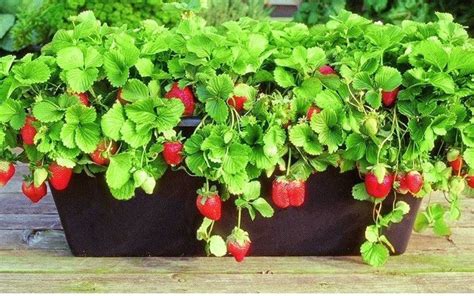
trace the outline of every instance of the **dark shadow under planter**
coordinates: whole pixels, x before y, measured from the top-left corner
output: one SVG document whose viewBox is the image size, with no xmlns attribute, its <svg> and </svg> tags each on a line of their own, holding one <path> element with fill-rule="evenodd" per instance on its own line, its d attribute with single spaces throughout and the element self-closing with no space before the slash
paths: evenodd
<svg viewBox="0 0 474 296">
<path fill-rule="evenodd" d="M 184 171 L 168 171 L 160 180 L 156 193 L 148 196 L 138 189 L 135 197 L 129 201 L 119 201 L 112 198 L 102 174 L 92 179 L 84 174 L 74 175 L 69 187 L 63 191 L 52 191 L 71 252 L 76 256 L 191 256 L 204 255 L 202 242 L 196 241 L 195 232 L 202 219 L 195 207 L 196 190 L 202 186 L 203 181 L 198 178 L 188 176 Z M 306 202 L 302 207 L 276 211 L 273 218 L 267 219 L 259 217 L 254 221 L 250 221 L 248 214 L 244 212 L 243 228 L 249 232 L 252 242 L 251 255 L 261 256 L 324 255 L 351 255 L 359 253 L 359 248 L 364 239 L 365 227 L 372 223 L 372 203 L 356 201 L 351 196 L 352 185 L 361 181 L 355 172 L 340 174 L 335 168 L 313 175 L 308 181 L 308 193 Z M 386 233 L 399 255 L 405 251 L 411 232 L 415 216 L 421 200 L 408 196 L 399 195 L 397 199 L 406 201 L 411 207 L 410 212 L 401 223 L 392 225 Z M 225 236 L 229 234 L 236 222 L 236 211 L 232 199 L 225 203 L 222 220 L 215 224 L 215 232 Z M 386 213 L 392 208 L 393 196 L 386 199 L 383 209 Z M 268 192 L 269 180 L 264 179 L 264 191 Z"/>
</svg>

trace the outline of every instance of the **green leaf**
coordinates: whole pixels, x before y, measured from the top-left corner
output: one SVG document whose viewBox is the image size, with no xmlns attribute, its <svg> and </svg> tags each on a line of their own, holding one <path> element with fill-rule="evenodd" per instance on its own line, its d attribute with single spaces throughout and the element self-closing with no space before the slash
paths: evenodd
<svg viewBox="0 0 474 296">
<path fill-rule="evenodd" d="M 144 83 L 137 79 L 131 79 L 127 81 L 122 90 L 122 94 L 123 98 L 130 102 L 134 102 L 138 100 L 141 100 L 149 98 L 149 92 L 147 87 Z"/>
<path fill-rule="evenodd" d="M 107 169 L 106 174 L 106 180 L 109 187 L 112 188 L 118 189 L 123 186 L 129 181 L 133 181 L 130 171 L 132 167 L 132 158 L 130 154 L 126 153 L 120 153 L 122 154 L 117 154 L 110 157 L 110 163 Z"/>
<path fill-rule="evenodd" d="M 381 107 L 382 103 L 382 97 L 381 92 L 376 91 L 372 90 L 370 90 L 366 92 L 365 96 L 365 100 L 372 108 L 377 109 Z"/>
<path fill-rule="evenodd" d="M 341 127 L 338 123 L 338 118 L 336 114 L 333 110 L 329 109 L 325 109 L 321 113 L 313 115 L 311 122 L 311 127 L 315 132 L 319 134 L 318 138 L 321 143 L 328 146 L 328 149 L 330 153 L 334 152 L 338 149 L 339 145 L 343 143 L 344 139 L 344 134 Z"/>
<path fill-rule="evenodd" d="M 445 93 L 449 94 L 453 94 L 455 91 L 455 84 L 453 79 L 449 74 L 445 73 L 432 73 L 429 78 L 429 82 L 434 86 L 438 88 L 443 90 Z"/>
<path fill-rule="evenodd" d="M 18 130 L 24 126 L 26 114 L 25 111 L 20 102 L 13 100 L 9 98 L 5 100 L 0 105 L 0 121 L 5 123 L 10 122 L 10 125 L 16 130 Z"/>
<path fill-rule="evenodd" d="M 227 119 L 229 111 L 228 107 L 225 101 L 221 99 L 210 99 L 206 101 L 205 108 L 206 112 L 208 113 L 211 118 L 218 122 L 225 122 Z"/>
<path fill-rule="evenodd" d="M 419 232 L 425 231 L 424 230 L 428 227 L 430 223 L 425 212 L 422 212 L 417 214 L 414 224 L 414 231 Z"/>
<path fill-rule="evenodd" d="M 162 100 L 163 104 L 158 106 L 156 109 L 157 112 L 156 127 L 159 132 L 162 132 L 170 130 L 177 126 L 181 120 L 181 117 L 184 112 L 184 105 L 180 100 L 176 99 L 165 99 L 167 100 Z"/>
<path fill-rule="evenodd" d="M 270 204 L 264 199 L 262 198 L 258 198 L 250 203 L 252 204 L 252 205 L 263 217 L 268 218 L 272 217 L 274 213 L 274 211 Z"/>
<path fill-rule="evenodd" d="M 79 128 L 76 129 L 75 134 L 75 142 L 78 147 L 85 153 L 92 153 L 96 148 L 100 140 L 100 129 L 98 124 L 94 123 L 87 123 L 85 124 L 81 124 Z"/>
<path fill-rule="evenodd" d="M 467 165 L 472 169 L 474 169 L 474 148 L 468 148 L 464 151 L 463 156 L 463 157 Z"/>
<path fill-rule="evenodd" d="M 258 198 L 260 196 L 261 186 L 260 182 L 256 181 L 251 181 L 253 182 L 249 182 L 245 187 L 243 191 L 243 196 L 245 200 L 254 200 Z"/>
<path fill-rule="evenodd" d="M 228 153 L 224 156 L 223 163 L 223 170 L 227 173 L 235 173 L 243 170 L 247 166 L 249 159 L 249 155 L 251 151 L 250 147 L 246 145 L 234 143 L 229 146 Z"/>
<path fill-rule="evenodd" d="M 76 124 L 83 123 L 81 124 L 92 123 L 96 120 L 97 115 L 95 109 L 88 107 L 85 106 L 81 104 L 77 104 L 72 106 L 67 109 L 65 118 L 67 123 Z"/>
<path fill-rule="evenodd" d="M 447 52 L 443 48 L 439 41 L 429 40 L 423 40 L 416 45 L 411 54 L 412 57 L 419 55 L 423 55 L 423 60 L 432 65 L 436 66 L 442 72 L 448 62 L 449 58 Z M 412 65 L 414 63 L 411 61 Z"/>
<path fill-rule="evenodd" d="M 34 117 L 40 121 L 48 123 L 51 122 L 55 122 L 61 120 L 64 115 L 64 111 L 60 109 L 58 105 L 53 102 L 49 100 L 45 100 L 37 103 L 33 106 L 33 113 Z"/>
<path fill-rule="evenodd" d="M 384 265 L 387 260 L 389 256 L 389 251 L 386 246 L 385 246 L 381 243 L 374 243 L 367 241 L 362 244 L 362 245 L 360 249 L 364 262 L 365 262 L 372 266 L 376 266 L 376 267 Z"/>
<path fill-rule="evenodd" d="M 129 200 L 134 196 L 135 192 L 135 186 L 133 180 L 128 180 L 124 185 L 119 188 L 110 188 L 110 191 L 114 198 L 118 200 L 123 200 L 121 201 Z"/>
<path fill-rule="evenodd" d="M 280 86 L 284 88 L 288 88 L 294 86 L 295 86 L 295 80 L 292 74 L 284 69 L 283 67 L 277 67 L 274 72 L 275 82 Z"/>
<path fill-rule="evenodd" d="M 229 98 L 234 89 L 234 84 L 230 76 L 226 74 L 222 74 L 214 77 L 209 80 L 207 87 L 207 89 L 211 96 L 215 98 L 219 98 L 223 100 L 225 100 Z"/>
<path fill-rule="evenodd" d="M 155 103 L 153 99 L 143 99 L 127 105 L 125 109 L 128 118 L 133 121 L 137 125 L 147 125 L 151 127 L 156 124 L 157 116 L 154 109 Z"/>
<path fill-rule="evenodd" d="M 15 56 L 11 55 L 5 55 L 7 56 L 0 57 L 0 78 L 3 76 L 8 76 L 10 71 L 11 66 L 12 66 L 15 59 Z"/>
<path fill-rule="evenodd" d="M 47 65 L 43 62 L 38 60 L 33 60 L 35 61 L 26 62 L 20 65 L 13 68 L 12 72 L 14 73 L 14 77 L 20 84 L 24 85 L 28 85 L 42 83 L 46 82 L 50 77 L 51 71 Z"/>
<path fill-rule="evenodd" d="M 140 58 L 135 65 L 141 77 L 151 77 L 154 71 L 154 65 L 152 61 L 150 59 L 146 58 Z"/>
<path fill-rule="evenodd" d="M 359 160 L 363 158 L 365 154 L 366 150 L 366 148 L 365 139 L 360 135 L 355 133 L 351 133 L 346 139 L 346 150 L 343 155 L 346 158 L 350 160 Z"/>
<path fill-rule="evenodd" d="M 74 92 L 84 92 L 88 90 L 94 83 L 97 80 L 99 72 L 96 68 L 89 68 L 84 70 L 80 69 L 71 69 L 66 72 L 66 77 L 67 83 Z"/>
<path fill-rule="evenodd" d="M 38 187 L 46 181 L 48 177 L 48 172 L 45 168 L 41 167 L 42 168 L 37 168 L 35 169 L 33 174 L 34 184 L 35 187 Z"/>
<path fill-rule="evenodd" d="M 78 68 L 82 68 L 84 65 L 84 57 L 83 53 L 80 48 L 76 47 L 68 47 L 62 49 L 57 53 L 57 57 L 56 59 L 58 66 L 62 68 L 64 70 L 68 70 Z"/>
<path fill-rule="evenodd" d="M 96 49 L 92 47 L 88 47 L 86 53 L 84 63 L 85 68 L 96 68 L 102 66 L 103 62 L 102 56 L 100 54 Z"/>
<path fill-rule="evenodd" d="M 264 145 L 263 149 L 266 156 L 271 157 L 272 157 L 276 156 L 278 152 L 282 147 L 284 144 L 286 140 L 286 134 L 284 130 L 280 127 L 278 126 L 272 126 L 265 134 L 263 138 Z"/>
<path fill-rule="evenodd" d="M 120 140 L 120 131 L 125 121 L 124 113 L 122 104 L 120 102 L 116 102 L 102 117 L 101 121 L 101 125 L 102 131 L 104 135 L 116 141 Z"/>
<path fill-rule="evenodd" d="M 382 66 L 377 72 L 375 76 L 375 80 L 378 85 L 382 90 L 387 91 L 391 91 L 400 86 L 402 82 L 402 77 L 400 73 L 397 69 L 390 67 L 386 66 Z"/>
<path fill-rule="evenodd" d="M 318 107 L 319 107 L 323 109 L 329 109 L 338 110 L 342 108 L 343 107 L 343 103 L 341 99 L 337 93 L 335 91 L 331 90 L 324 90 L 315 96 L 315 101 Z"/>
<path fill-rule="evenodd" d="M 355 185 L 354 186 L 352 189 L 352 195 L 354 199 L 361 201 L 371 201 L 372 199 L 372 198 L 367 192 L 364 183 L 360 183 Z"/>
<path fill-rule="evenodd" d="M 129 68 L 126 63 L 125 57 L 121 54 L 115 51 L 109 52 L 104 55 L 104 68 L 107 74 L 107 78 L 113 86 L 118 87 L 123 86 L 126 82 L 129 76 Z"/>
<path fill-rule="evenodd" d="M 304 123 L 291 127 L 289 134 L 289 138 L 292 144 L 298 147 L 303 147 L 306 153 L 313 155 L 317 155 L 322 153 L 323 149 L 317 138 L 317 135 L 314 133 L 309 125 Z"/>
<path fill-rule="evenodd" d="M 67 148 L 75 148 L 77 147 L 75 141 L 75 131 L 77 127 L 77 124 L 66 124 L 62 127 L 60 135 L 62 142 Z"/>
<path fill-rule="evenodd" d="M 371 79 L 369 73 L 365 72 L 359 72 L 361 73 L 357 73 L 354 77 L 353 85 L 354 89 L 358 90 L 362 90 L 371 89 L 374 87 Z"/>
<path fill-rule="evenodd" d="M 367 227 L 365 231 L 365 236 L 366 240 L 372 243 L 376 243 L 379 239 L 379 233 L 378 229 L 376 225 L 371 225 Z"/>
<path fill-rule="evenodd" d="M 227 251 L 226 243 L 222 237 L 218 235 L 214 235 L 210 237 L 209 242 L 209 252 L 215 256 L 220 257 L 226 255 Z"/>
<path fill-rule="evenodd" d="M 122 134 L 122 139 L 133 148 L 137 148 L 142 146 L 145 145 L 150 142 L 151 137 L 152 133 L 151 130 L 138 132 L 136 126 L 134 122 L 130 120 L 126 120 L 123 124 L 121 129 L 120 130 L 121 136 Z"/>
</svg>

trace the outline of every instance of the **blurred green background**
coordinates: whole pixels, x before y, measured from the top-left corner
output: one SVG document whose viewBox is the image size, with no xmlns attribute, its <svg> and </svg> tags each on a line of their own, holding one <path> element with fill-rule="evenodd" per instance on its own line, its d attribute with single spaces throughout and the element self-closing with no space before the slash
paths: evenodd
<svg viewBox="0 0 474 296">
<path fill-rule="evenodd" d="M 47 42 L 58 29 L 69 27 L 68 18 L 85 10 L 92 10 L 100 20 L 112 26 L 126 25 L 130 27 L 135 26 L 142 20 L 151 18 L 166 26 L 173 26 L 184 16 L 191 14 L 196 14 L 206 19 L 208 24 L 216 25 L 229 20 L 235 20 L 241 17 L 249 17 L 260 19 L 270 17 L 272 10 L 271 4 L 285 4 L 278 9 L 295 9 L 294 4 L 299 3 L 298 9 L 294 15 L 294 20 L 310 25 L 326 22 L 331 15 L 335 14 L 343 8 L 362 15 L 370 19 L 393 23 L 398 23 L 407 19 L 425 22 L 435 19 L 434 11 L 451 12 L 455 17 L 456 21 L 470 27 L 471 36 L 474 28 L 474 0 L 435 1 L 419 0 L 305 0 L 301 1 L 291 0 L 246 0 L 240 1 L 230 0 L 107 0 L 0 0 L 0 49 L 0 53 L 37 50 L 39 46 Z"/>
</svg>

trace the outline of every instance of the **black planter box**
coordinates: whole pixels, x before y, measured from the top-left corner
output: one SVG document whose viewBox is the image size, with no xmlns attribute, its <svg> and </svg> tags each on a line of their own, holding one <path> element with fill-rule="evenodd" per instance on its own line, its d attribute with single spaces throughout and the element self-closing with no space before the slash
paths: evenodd
<svg viewBox="0 0 474 296">
<path fill-rule="evenodd" d="M 168 171 L 159 181 L 157 191 L 152 195 L 147 195 L 138 189 L 135 197 L 129 201 L 118 201 L 113 198 L 108 189 L 103 175 L 92 178 L 84 174 L 74 175 L 68 188 L 63 191 L 52 191 L 69 246 L 74 256 L 197 256 L 204 255 L 203 243 L 196 240 L 196 230 L 202 219 L 195 206 L 196 191 L 204 182 L 198 178 L 188 176 L 184 171 Z M 242 228 L 249 232 L 252 243 L 250 255 L 262 256 L 325 255 L 354 255 L 359 253 L 359 248 L 364 239 L 365 226 L 372 224 L 373 203 L 356 201 L 352 198 L 351 191 L 353 185 L 361 181 L 355 172 L 339 174 L 336 169 L 331 169 L 326 172 L 313 175 L 308 181 L 307 199 L 301 208 L 275 209 L 275 217 L 268 219 L 259 217 L 254 221 L 250 221 L 247 212 L 243 212 Z M 415 218 L 421 200 L 410 196 L 398 196 L 398 200 L 405 200 L 412 207 L 401 223 L 392 225 L 385 233 L 396 249 L 396 255 L 405 252 Z M 215 232 L 225 237 L 229 234 L 236 222 L 236 211 L 233 201 L 226 201 L 222 218 L 214 227 Z M 393 202 L 393 195 L 385 200 L 383 209 L 386 213 L 391 209 Z M 263 180 L 264 196 L 269 196 L 270 180 Z"/>
</svg>

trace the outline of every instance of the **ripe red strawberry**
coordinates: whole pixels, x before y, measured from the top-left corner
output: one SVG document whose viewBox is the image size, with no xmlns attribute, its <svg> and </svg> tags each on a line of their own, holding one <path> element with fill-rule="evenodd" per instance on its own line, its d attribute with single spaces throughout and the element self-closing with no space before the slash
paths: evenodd
<svg viewBox="0 0 474 296">
<path fill-rule="evenodd" d="M 472 188 L 474 188 L 474 175 L 470 175 L 472 176 L 469 176 L 466 178 L 468 186 Z"/>
<path fill-rule="evenodd" d="M 405 178 L 406 178 L 406 184 L 408 189 L 412 194 L 416 194 L 420 191 L 423 186 L 423 178 L 421 174 L 419 172 L 415 171 L 412 171 L 408 172 Z"/>
<path fill-rule="evenodd" d="M 382 91 L 382 101 L 385 107 L 389 107 L 393 106 L 396 101 L 399 90 L 399 88 L 398 87 L 391 91 Z"/>
<path fill-rule="evenodd" d="M 406 174 L 404 173 L 397 173 L 396 178 L 395 178 L 398 185 L 397 192 L 401 194 L 407 194 L 409 191 L 407 183 Z"/>
<path fill-rule="evenodd" d="M 194 95 L 190 87 L 187 86 L 181 89 L 179 87 L 177 82 L 175 82 L 172 86 L 170 90 L 170 91 L 165 94 L 165 97 L 170 99 L 172 98 L 176 98 L 180 100 L 183 104 L 185 108 L 183 115 L 184 116 L 192 116 L 194 112 L 195 106 L 195 100 Z"/>
<path fill-rule="evenodd" d="M 47 192 L 47 188 L 45 183 L 43 182 L 39 187 L 35 187 L 33 182 L 25 181 L 23 181 L 22 186 L 22 191 L 24 195 L 30 199 L 33 203 L 37 203 L 38 202 L 45 196 Z"/>
<path fill-rule="evenodd" d="M 50 184 L 54 189 L 58 190 L 62 190 L 66 189 L 69 184 L 73 172 L 71 168 L 64 167 L 59 165 L 55 162 L 52 162 L 49 166 L 50 177 L 49 180 Z"/>
<path fill-rule="evenodd" d="M 290 203 L 287 190 L 287 182 L 284 180 L 274 179 L 272 185 L 272 200 L 275 205 L 280 208 L 286 208 L 290 206 Z"/>
<path fill-rule="evenodd" d="M 205 194 L 199 194 L 196 200 L 196 205 L 200 213 L 204 216 L 212 220 L 216 221 L 220 219 L 221 217 L 222 206 L 222 202 L 220 196 L 216 193 L 212 193 Z"/>
<path fill-rule="evenodd" d="M 78 97 L 82 104 L 88 107 L 90 106 L 90 104 L 89 97 L 87 93 L 74 93 L 74 96 Z"/>
<path fill-rule="evenodd" d="M 115 142 L 111 141 L 102 140 L 98 145 L 95 151 L 92 153 L 90 155 L 91 160 L 98 165 L 104 166 L 109 164 L 110 160 L 110 156 L 115 154 L 117 152 L 118 148 L 117 144 Z"/>
<path fill-rule="evenodd" d="M 236 111 L 241 112 L 244 108 L 244 104 L 247 100 L 247 98 L 243 96 L 233 96 L 233 97 L 228 99 L 227 102 L 228 104 L 236 109 Z"/>
<path fill-rule="evenodd" d="M 320 113 L 321 111 L 318 107 L 314 106 L 310 106 L 307 112 L 306 116 L 308 121 L 312 121 L 311 120 L 313 116 L 314 115 Z"/>
<path fill-rule="evenodd" d="M 6 185 L 8 183 L 15 173 L 15 167 L 12 163 L 5 161 L 0 161 L 0 187 L 2 187 Z"/>
<path fill-rule="evenodd" d="M 304 203 L 306 194 L 306 181 L 295 180 L 289 181 L 282 179 L 274 179 L 272 186 L 272 199 L 275 205 L 280 208 L 286 208 L 290 206 L 299 207 Z"/>
<path fill-rule="evenodd" d="M 383 180 L 380 184 L 377 179 L 377 178 L 373 172 L 368 172 L 365 177 L 365 186 L 367 193 L 371 196 L 375 198 L 385 198 L 390 192 L 392 188 L 394 181 L 394 175 L 389 173 L 385 175 Z"/>
<path fill-rule="evenodd" d="M 324 75 L 336 74 L 336 72 L 332 67 L 328 65 L 324 65 L 319 68 L 319 72 Z"/>
<path fill-rule="evenodd" d="M 32 116 L 28 116 L 27 115 L 25 124 L 21 129 L 20 133 L 24 144 L 29 145 L 33 145 L 34 143 L 34 138 L 37 132 L 35 127 L 31 124 L 37 120 Z"/>
<path fill-rule="evenodd" d="M 251 246 L 251 242 L 249 238 L 248 233 L 239 228 L 235 227 L 232 233 L 227 239 L 227 248 L 228 252 L 232 255 L 237 262 L 243 261 L 247 254 Z"/>
<path fill-rule="evenodd" d="M 179 165 L 182 161 L 183 157 L 182 156 L 183 145 L 181 142 L 177 141 L 174 141 L 170 142 L 165 142 L 164 145 L 163 156 L 166 163 L 172 166 L 174 166 Z"/>
<path fill-rule="evenodd" d="M 291 206 L 295 207 L 299 207 L 300 206 L 304 203 L 306 194 L 306 182 L 297 180 L 295 180 L 289 182 L 286 188 L 287 190 L 289 201 Z"/>
<path fill-rule="evenodd" d="M 123 98 L 122 92 L 122 88 L 119 88 L 117 92 L 116 99 L 123 105 L 125 105 L 129 103 L 128 101 Z"/>
<path fill-rule="evenodd" d="M 452 161 L 449 162 L 450 165 L 453 170 L 454 174 L 458 175 L 461 170 L 463 165 L 463 159 L 461 155 L 458 155 L 456 159 Z"/>
</svg>

